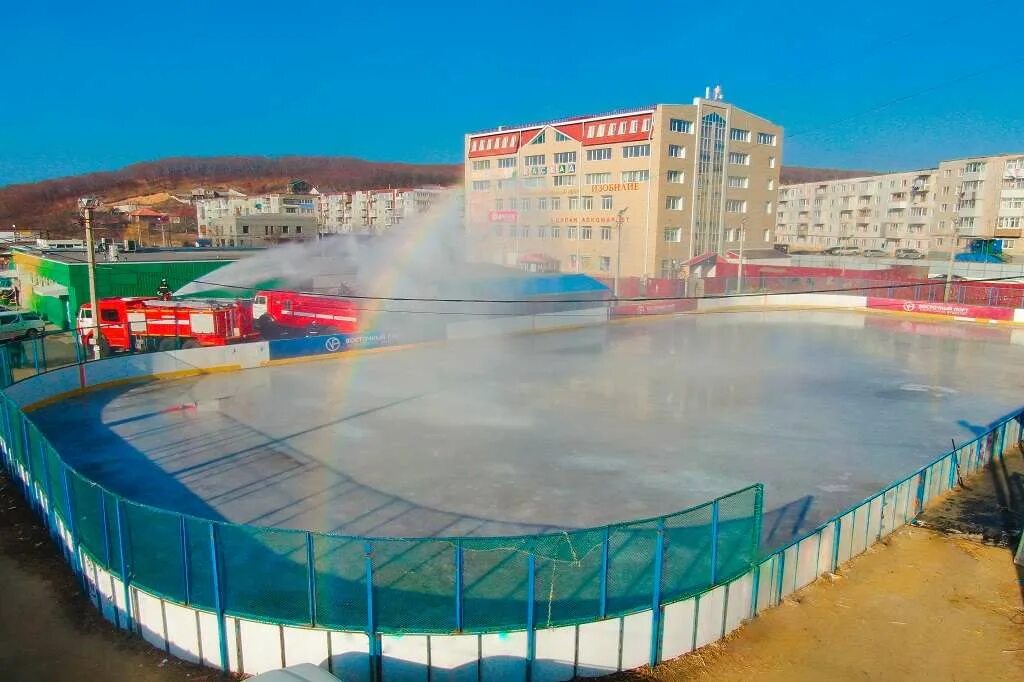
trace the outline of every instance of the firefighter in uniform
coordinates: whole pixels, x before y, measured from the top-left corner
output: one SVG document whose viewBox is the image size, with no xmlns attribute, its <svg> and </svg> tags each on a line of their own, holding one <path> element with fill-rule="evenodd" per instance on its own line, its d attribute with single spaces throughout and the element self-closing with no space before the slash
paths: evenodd
<svg viewBox="0 0 1024 682">
<path fill-rule="evenodd" d="M 172 291 L 169 286 L 166 278 L 162 278 L 159 286 L 157 290 L 157 294 L 160 299 L 168 302 L 171 298 Z"/>
</svg>

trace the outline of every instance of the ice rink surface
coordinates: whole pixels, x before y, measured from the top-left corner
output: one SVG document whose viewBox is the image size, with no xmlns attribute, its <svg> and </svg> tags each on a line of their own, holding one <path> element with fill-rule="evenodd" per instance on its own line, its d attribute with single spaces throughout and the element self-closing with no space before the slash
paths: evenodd
<svg viewBox="0 0 1024 682">
<path fill-rule="evenodd" d="M 676 511 L 758 481 L 766 483 L 765 544 L 774 546 L 919 467 L 1024 403 L 1024 346 L 1009 343 L 1011 331 L 963 324 L 923 323 L 851 312 L 776 312 L 684 316 L 540 334 L 423 345 L 327 360 L 106 389 L 36 411 L 31 417 L 78 470 L 132 500 L 215 519 L 364 535 L 495 535 L 589 526 Z"/>
</svg>

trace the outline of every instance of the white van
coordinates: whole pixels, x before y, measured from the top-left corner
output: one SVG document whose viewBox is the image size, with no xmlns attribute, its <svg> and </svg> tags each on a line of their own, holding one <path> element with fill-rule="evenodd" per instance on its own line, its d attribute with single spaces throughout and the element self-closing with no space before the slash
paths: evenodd
<svg viewBox="0 0 1024 682">
<path fill-rule="evenodd" d="M 13 339 L 33 338 L 42 334 L 45 329 L 45 324 L 39 314 L 33 311 L 6 310 L 0 312 L 0 342 Z"/>
</svg>

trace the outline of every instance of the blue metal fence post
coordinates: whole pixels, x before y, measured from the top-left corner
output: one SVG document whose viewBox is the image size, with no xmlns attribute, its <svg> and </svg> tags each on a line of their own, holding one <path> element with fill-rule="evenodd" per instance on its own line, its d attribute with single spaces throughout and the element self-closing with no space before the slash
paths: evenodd
<svg viewBox="0 0 1024 682">
<path fill-rule="evenodd" d="M 375 681 L 380 679 L 380 653 L 377 640 L 374 607 L 373 573 L 372 554 L 373 550 L 371 542 L 367 541 L 364 544 L 366 595 L 366 609 L 367 613 L 366 630 L 368 638 L 369 652 L 370 679 Z"/>
<path fill-rule="evenodd" d="M 454 560 L 454 590 L 455 602 L 454 606 L 456 631 L 461 632 L 464 626 L 463 619 L 464 612 L 463 603 L 463 548 L 461 540 L 457 540 L 455 545 Z"/>
<path fill-rule="evenodd" d="M 13 376 L 8 347 L 5 345 L 0 346 L 0 386 L 5 388 L 9 386 L 13 383 Z"/>
<path fill-rule="evenodd" d="M 527 635 L 526 678 L 527 682 L 532 679 L 532 672 L 536 646 L 535 597 L 536 559 L 534 553 L 529 553 L 527 560 L 527 602 L 526 625 Z"/>
<path fill-rule="evenodd" d="M 47 444 L 45 440 L 41 438 L 39 444 L 40 454 L 43 470 L 43 487 L 46 500 L 46 507 L 45 514 L 50 535 L 54 537 L 57 531 L 57 527 L 55 519 L 55 511 L 53 497 L 53 486 L 50 474 L 50 469 L 47 456 Z"/>
<path fill-rule="evenodd" d="M 308 530 L 305 535 L 307 572 L 307 590 L 309 617 L 311 626 L 315 627 L 317 620 L 317 603 L 315 553 L 313 533 Z"/>
<path fill-rule="evenodd" d="M 783 597 L 783 588 L 785 569 L 785 551 L 780 551 L 777 555 L 779 560 L 777 564 L 778 571 L 776 585 L 777 604 L 781 604 Z"/>
<path fill-rule="evenodd" d="M 39 337 L 32 339 L 32 347 L 33 363 L 35 374 L 40 374 L 43 370 L 40 364 L 40 342 Z M 24 341 L 23 346 L 24 348 Z"/>
<path fill-rule="evenodd" d="M 610 527 L 605 527 L 601 550 L 601 573 L 599 577 L 599 618 L 604 619 L 607 615 L 608 579 L 610 547 Z"/>
<path fill-rule="evenodd" d="M 652 628 L 650 648 L 650 664 L 652 668 L 657 664 L 658 660 L 661 624 L 661 612 L 662 581 L 665 538 L 665 520 L 663 516 L 657 520 L 657 532 L 653 570 L 652 591 Z"/>
<path fill-rule="evenodd" d="M 21 420 L 21 429 L 22 449 L 25 454 L 25 465 L 27 481 L 27 486 L 29 495 L 27 500 L 31 508 L 35 509 L 41 514 L 41 503 L 38 498 L 38 493 L 36 489 L 36 478 L 32 461 L 32 456 L 31 439 L 29 433 L 29 424 L 28 420 Z"/>
<path fill-rule="evenodd" d="M 38 353 L 41 358 L 41 366 L 43 372 L 47 371 L 47 364 L 45 342 L 45 335 L 36 339 L 38 343 Z"/>
<path fill-rule="evenodd" d="M 118 497 L 116 501 L 115 514 L 116 527 L 118 535 L 119 569 L 122 583 L 125 613 L 125 624 L 124 629 L 133 630 L 132 608 L 130 597 L 130 577 L 128 569 L 128 559 L 129 551 L 127 533 L 127 522 L 125 517 L 122 498 Z"/>
<path fill-rule="evenodd" d="M 106 496 L 101 488 L 95 487 L 100 501 L 100 510 L 102 537 L 104 545 L 104 568 L 111 569 L 110 532 L 107 510 Z"/>
<path fill-rule="evenodd" d="M 717 581 L 718 544 L 719 518 L 719 500 L 715 499 L 712 503 L 711 522 L 711 545 L 710 560 L 711 564 L 710 571 L 710 586 L 714 586 Z"/>
<path fill-rule="evenodd" d="M 190 557 L 190 546 L 188 536 L 187 520 L 183 514 L 179 514 L 179 534 L 182 563 L 182 581 L 184 589 L 184 599 L 186 604 L 192 604 L 191 592 Z"/>
<path fill-rule="evenodd" d="M 82 572 L 82 567 L 80 561 L 79 548 L 76 530 L 75 515 L 69 481 L 68 474 L 68 469 L 66 466 L 62 468 L 62 479 L 63 491 L 67 513 L 67 517 L 66 521 L 71 543 L 72 559 L 71 564 L 73 570 L 80 579 L 83 579 Z"/>
<path fill-rule="evenodd" d="M 225 672 L 229 672 L 230 666 L 228 656 L 226 625 L 223 601 L 223 582 L 221 572 L 221 564 L 219 546 L 219 536 L 217 532 L 217 523 L 208 522 L 211 559 L 214 607 L 216 612 L 218 627 L 219 652 L 221 660 L 221 669 Z"/>
</svg>

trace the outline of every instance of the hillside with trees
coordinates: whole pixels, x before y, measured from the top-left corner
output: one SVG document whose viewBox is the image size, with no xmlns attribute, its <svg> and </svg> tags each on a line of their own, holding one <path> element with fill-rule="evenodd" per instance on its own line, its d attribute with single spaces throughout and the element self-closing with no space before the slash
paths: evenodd
<svg viewBox="0 0 1024 682">
<path fill-rule="evenodd" d="M 246 156 L 242 157 L 177 157 L 133 164 L 115 171 L 99 172 L 29 183 L 0 187 L 0 225 L 39 230 L 58 236 L 75 229 L 76 201 L 80 196 L 97 195 L 109 203 L 128 197 L 165 192 L 187 194 L 195 187 L 230 187 L 248 193 L 283 191 L 292 178 L 301 178 L 324 190 L 339 190 L 457 184 L 462 178 L 462 165 L 426 165 L 374 162 L 354 158 L 293 156 L 279 157 Z"/>
</svg>

